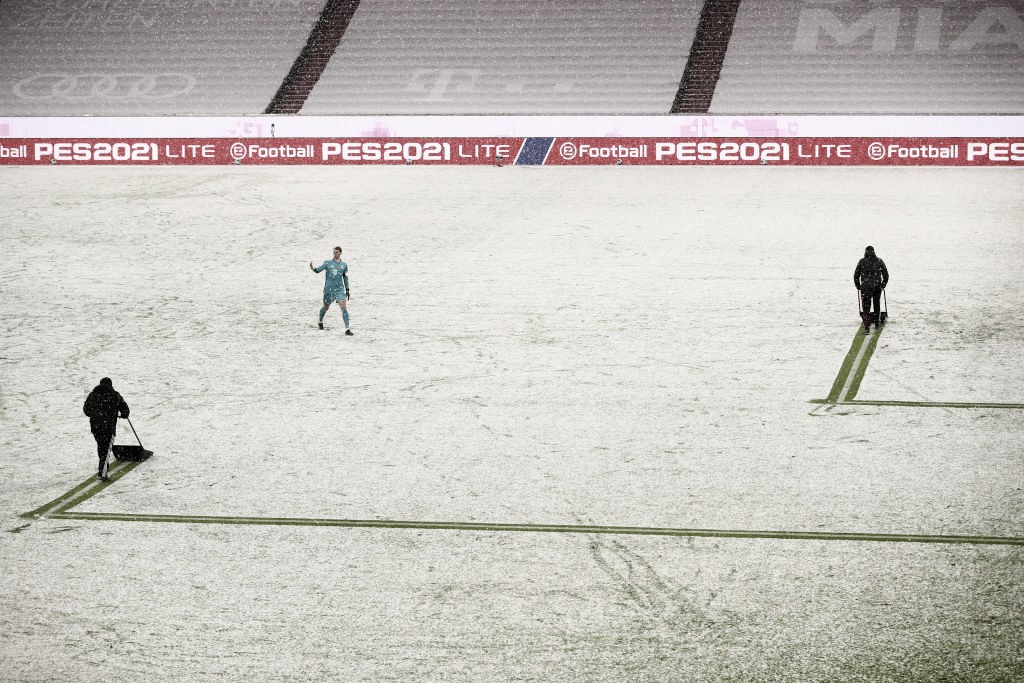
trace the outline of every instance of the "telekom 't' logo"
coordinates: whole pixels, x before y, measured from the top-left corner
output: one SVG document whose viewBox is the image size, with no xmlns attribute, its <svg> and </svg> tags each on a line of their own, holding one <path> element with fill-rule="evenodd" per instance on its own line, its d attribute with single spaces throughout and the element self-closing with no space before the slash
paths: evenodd
<svg viewBox="0 0 1024 683">
<path fill-rule="evenodd" d="M 481 69 L 422 69 L 414 72 L 410 83 L 405 90 L 409 92 L 426 93 L 425 101 L 437 102 L 446 100 L 446 95 L 451 89 L 455 92 L 472 92 L 475 88 L 477 81 L 481 75 Z"/>
</svg>

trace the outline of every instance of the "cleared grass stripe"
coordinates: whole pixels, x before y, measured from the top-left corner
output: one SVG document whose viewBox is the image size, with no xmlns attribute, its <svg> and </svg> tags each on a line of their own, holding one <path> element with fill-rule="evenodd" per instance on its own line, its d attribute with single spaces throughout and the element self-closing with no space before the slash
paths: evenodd
<svg viewBox="0 0 1024 683">
<path fill-rule="evenodd" d="M 938 402 L 916 401 L 882 400 L 851 400 L 843 402 L 852 405 L 891 406 L 906 407 L 927 407 L 950 408 L 985 408 L 1008 409 L 1024 409 L 1024 404 L 1016 403 L 972 402 Z"/>
<path fill-rule="evenodd" d="M 862 357 L 856 363 L 850 379 L 849 387 L 842 396 L 843 400 L 847 402 L 855 398 L 864 377 L 871 358 L 874 352 L 881 334 L 883 328 L 877 328 L 875 333 L 871 335 L 860 335 L 868 337 L 868 341 L 862 348 Z"/>
<path fill-rule="evenodd" d="M 53 511 L 62 511 L 70 509 L 91 497 L 114 481 L 106 483 L 99 480 L 95 474 L 74 488 L 59 497 L 32 511 L 24 513 L 19 517 L 26 518 L 37 518 Z M 117 461 L 110 469 L 109 474 L 112 480 L 118 479 L 127 471 L 134 468 L 138 463 L 124 463 Z"/>
<path fill-rule="evenodd" d="M 109 471 L 110 482 L 103 482 L 99 480 L 94 476 L 92 479 L 94 485 L 85 489 L 81 494 L 67 500 L 66 504 L 57 507 L 46 515 L 51 516 L 56 513 L 66 512 L 83 503 L 107 487 L 115 483 L 138 465 L 138 462 L 127 462 L 125 463 L 120 463 L 120 467 Z"/>
<path fill-rule="evenodd" d="M 834 402 L 838 401 L 853 367 L 855 362 L 859 356 L 864 343 L 864 335 L 858 333 L 854 338 L 853 342 L 841 366 L 840 370 L 828 395 L 826 401 L 835 403 Z"/>
<path fill-rule="evenodd" d="M 588 525 L 501 524 L 497 523 L 382 520 L 346 520 L 342 519 L 159 515 L 110 513 L 62 512 L 50 515 L 50 518 L 102 521 L 183 523 L 187 524 L 220 524 L 366 528 L 506 532 L 595 534 L 695 537 L 846 541 L 889 542 L 997 545 L 1024 545 L 1024 537 L 858 533 L 789 531 L 700 529 Z"/>
<path fill-rule="evenodd" d="M 32 511 L 21 514 L 20 517 L 25 518 L 36 518 L 57 507 L 86 488 L 101 483 L 95 476 L 93 476 L 56 499 L 47 503 Z"/>
<path fill-rule="evenodd" d="M 96 486 L 86 490 L 83 494 L 72 499 L 64 506 L 57 508 L 54 512 L 62 512 L 67 511 L 83 503 L 98 493 L 114 483 L 138 466 L 139 462 L 123 462 L 120 467 L 109 471 L 110 482 L 103 482 L 96 479 Z"/>
</svg>

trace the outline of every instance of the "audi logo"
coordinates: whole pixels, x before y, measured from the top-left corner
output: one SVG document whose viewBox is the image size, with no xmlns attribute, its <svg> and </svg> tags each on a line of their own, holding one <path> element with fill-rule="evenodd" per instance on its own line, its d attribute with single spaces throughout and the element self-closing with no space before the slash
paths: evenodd
<svg viewBox="0 0 1024 683">
<path fill-rule="evenodd" d="M 173 98 L 187 93 L 194 89 L 196 81 L 191 75 L 180 73 L 145 74 L 130 73 L 114 74 L 87 73 L 75 75 L 54 73 L 36 75 L 17 82 L 12 89 L 16 97 L 26 100 L 86 100 L 93 99 L 116 100 L 159 100 Z"/>
</svg>

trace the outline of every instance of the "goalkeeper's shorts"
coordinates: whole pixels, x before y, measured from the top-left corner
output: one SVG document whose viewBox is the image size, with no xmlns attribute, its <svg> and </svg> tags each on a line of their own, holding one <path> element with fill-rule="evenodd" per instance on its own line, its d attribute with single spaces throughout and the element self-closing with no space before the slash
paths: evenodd
<svg viewBox="0 0 1024 683">
<path fill-rule="evenodd" d="M 346 301 L 346 297 L 344 291 L 324 290 L 323 302 L 326 306 L 336 302 L 340 303 L 344 305 Z"/>
</svg>

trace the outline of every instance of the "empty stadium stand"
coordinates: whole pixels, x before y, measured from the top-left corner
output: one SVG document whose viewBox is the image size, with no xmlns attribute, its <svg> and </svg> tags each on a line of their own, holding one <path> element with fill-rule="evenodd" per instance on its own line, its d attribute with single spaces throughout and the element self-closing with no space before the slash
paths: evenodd
<svg viewBox="0 0 1024 683">
<path fill-rule="evenodd" d="M 702 3 L 697 0 L 579 0 L 571 3 L 532 0 L 362 0 L 340 47 L 302 110 L 309 114 L 532 114 L 665 114 L 677 91 L 691 45 Z"/>
<path fill-rule="evenodd" d="M 359 0 L 327 0 L 325 5 L 304 47 L 264 113 L 269 114 L 294 114 L 300 111 L 332 58 L 359 4 Z"/>
<path fill-rule="evenodd" d="M 0 116 L 89 115 L 122 116 L 229 116 L 268 113 L 323 115 L 457 114 L 663 114 L 671 112 L 725 114 L 1019 114 L 1024 112 L 1024 2 L 1017 0 L 940 1 L 936 0 L 643 0 L 575 0 L 195 0 L 5 0 L 0 3 Z"/>
<path fill-rule="evenodd" d="M 0 115 L 17 116 L 64 115 L 144 116 L 155 115 L 237 115 L 263 112 L 303 48 L 325 4 L 322 0 L 16 0 L 0 2 Z"/>
<path fill-rule="evenodd" d="M 928 0 L 908 2 L 828 2 L 805 0 L 779 0 L 756 2 L 742 1 L 709 113 L 764 112 L 778 113 L 931 114 L 1003 114 L 1024 112 L 1024 3 L 1017 1 L 936 2 Z"/>
</svg>

